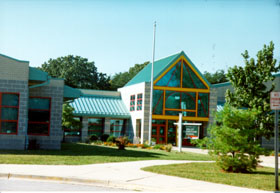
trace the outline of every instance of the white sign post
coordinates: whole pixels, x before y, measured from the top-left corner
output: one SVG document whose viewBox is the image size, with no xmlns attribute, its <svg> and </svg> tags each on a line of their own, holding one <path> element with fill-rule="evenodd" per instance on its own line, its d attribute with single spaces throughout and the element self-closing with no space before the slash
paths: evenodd
<svg viewBox="0 0 280 193">
<path fill-rule="evenodd" d="M 193 125 L 197 126 L 201 126 L 203 124 L 199 123 L 182 123 L 182 113 L 179 113 L 179 118 L 178 123 L 174 123 L 174 125 L 177 125 L 178 139 L 179 137 L 178 142 L 178 152 L 182 152 L 182 125 L 186 125 L 195 126 Z M 198 130 L 198 137 L 199 135 L 199 128 Z"/>
<path fill-rule="evenodd" d="M 279 141 L 278 139 L 279 135 L 278 120 L 279 116 L 280 104 L 280 92 L 271 92 L 270 95 L 270 106 L 272 110 L 275 110 L 275 129 L 274 142 L 275 160 L 275 189 L 278 190 L 279 190 L 278 181 L 278 161 Z"/>
</svg>

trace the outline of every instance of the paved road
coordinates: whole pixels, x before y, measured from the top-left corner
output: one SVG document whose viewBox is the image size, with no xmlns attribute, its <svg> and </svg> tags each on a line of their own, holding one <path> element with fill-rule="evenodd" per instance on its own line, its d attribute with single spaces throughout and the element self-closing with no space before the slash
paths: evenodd
<svg viewBox="0 0 280 193">
<path fill-rule="evenodd" d="M 34 180 L 18 179 L 14 179 L 0 178 L 0 191 L 80 191 L 94 191 L 103 192 L 112 191 L 116 192 L 120 191 L 122 192 L 127 190 L 122 189 L 118 189 L 96 186 L 79 184 L 67 183 L 58 182 L 46 181 Z"/>
</svg>

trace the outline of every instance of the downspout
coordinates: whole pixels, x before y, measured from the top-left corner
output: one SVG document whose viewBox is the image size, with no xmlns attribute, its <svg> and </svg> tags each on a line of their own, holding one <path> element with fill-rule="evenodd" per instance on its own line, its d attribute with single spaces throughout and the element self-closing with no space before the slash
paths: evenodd
<svg viewBox="0 0 280 193">
<path fill-rule="evenodd" d="M 27 96 L 27 118 L 26 125 L 25 140 L 25 150 L 27 150 L 29 145 L 28 132 L 28 113 L 29 103 L 28 105 L 29 101 L 29 91 L 28 89 Z M 29 86 L 29 89 L 35 88 L 48 85 L 50 82 L 50 78 L 51 77 L 47 76 L 47 81 L 40 84 L 36 84 L 36 85 Z"/>
</svg>

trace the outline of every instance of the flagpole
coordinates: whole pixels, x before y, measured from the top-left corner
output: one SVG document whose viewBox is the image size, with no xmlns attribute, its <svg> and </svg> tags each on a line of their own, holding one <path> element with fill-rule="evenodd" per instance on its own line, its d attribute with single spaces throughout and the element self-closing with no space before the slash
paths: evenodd
<svg viewBox="0 0 280 193">
<path fill-rule="evenodd" d="M 153 43 L 153 51 L 152 58 L 151 75 L 151 84 L 150 88 L 151 86 L 150 95 L 150 105 L 149 122 L 149 129 L 148 142 L 150 146 L 151 144 L 151 140 L 152 124 L 152 112 L 153 96 L 153 74 L 154 66 L 155 50 L 155 42 L 156 26 L 156 21 L 154 22 L 154 26 Z"/>
</svg>

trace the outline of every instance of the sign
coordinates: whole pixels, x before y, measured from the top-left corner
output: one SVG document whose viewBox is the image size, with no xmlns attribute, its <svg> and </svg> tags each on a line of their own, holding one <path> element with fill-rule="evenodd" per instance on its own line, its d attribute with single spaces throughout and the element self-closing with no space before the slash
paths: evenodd
<svg viewBox="0 0 280 193">
<path fill-rule="evenodd" d="M 185 134 L 186 136 L 191 138 L 192 139 L 198 139 L 199 137 L 199 126 L 197 125 L 185 125 Z"/>
<path fill-rule="evenodd" d="M 270 95 L 270 108 L 273 110 L 280 110 L 280 92 L 271 92 Z"/>
</svg>

